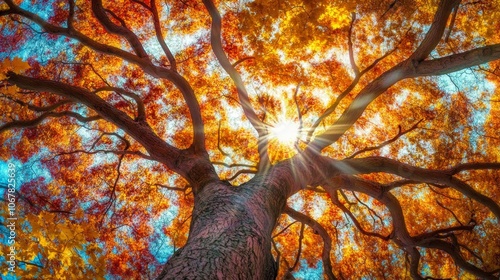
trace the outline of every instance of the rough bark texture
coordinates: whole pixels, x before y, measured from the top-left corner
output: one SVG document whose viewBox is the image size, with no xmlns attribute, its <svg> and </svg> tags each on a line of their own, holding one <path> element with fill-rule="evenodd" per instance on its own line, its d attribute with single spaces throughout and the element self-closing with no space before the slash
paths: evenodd
<svg viewBox="0 0 500 280">
<path fill-rule="evenodd" d="M 157 279 L 272 279 L 276 277 L 277 269 L 274 259 L 271 254 L 271 233 L 275 225 L 276 221 L 286 202 L 287 187 L 283 185 L 284 181 L 268 179 L 280 176 L 257 176 L 247 183 L 237 188 L 223 182 L 210 183 L 196 196 L 189 236 L 187 244 L 175 253 Z"/>
</svg>

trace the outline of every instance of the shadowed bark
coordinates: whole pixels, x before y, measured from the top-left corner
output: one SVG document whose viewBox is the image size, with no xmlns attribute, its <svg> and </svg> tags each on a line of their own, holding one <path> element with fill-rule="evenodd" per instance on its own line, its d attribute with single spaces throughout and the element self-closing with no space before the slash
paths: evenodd
<svg viewBox="0 0 500 280">
<path fill-rule="evenodd" d="M 285 187 L 275 178 L 267 179 L 261 176 L 256 176 L 252 180 L 237 188 L 221 182 L 207 185 L 196 197 L 188 241 L 186 245 L 175 253 L 165 266 L 164 271 L 157 279 L 273 279 L 277 276 L 277 269 L 274 259 L 271 254 L 271 233 L 275 226 L 276 221 L 286 201 Z"/>
</svg>

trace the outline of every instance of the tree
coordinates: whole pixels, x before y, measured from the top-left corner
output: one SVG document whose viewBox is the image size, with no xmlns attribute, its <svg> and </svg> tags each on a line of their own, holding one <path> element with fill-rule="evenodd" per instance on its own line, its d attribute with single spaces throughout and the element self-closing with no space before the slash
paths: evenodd
<svg viewBox="0 0 500 280">
<path fill-rule="evenodd" d="M 318 267 L 326 279 L 449 277 L 495 279 L 500 275 L 500 204 L 499 94 L 495 87 L 499 81 L 500 38 L 497 31 L 500 6 L 496 1 L 420 0 L 364 1 L 225 1 L 73 1 L 34 1 L 2 0 L 0 5 L 1 33 L 1 160 L 14 162 L 18 169 L 41 169 L 16 189 L 18 215 L 24 218 L 16 242 L 19 275 L 71 277 L 112 277 L 174 279 L 267 279 L 300 277 L 310 267 Z"/>
</svg>

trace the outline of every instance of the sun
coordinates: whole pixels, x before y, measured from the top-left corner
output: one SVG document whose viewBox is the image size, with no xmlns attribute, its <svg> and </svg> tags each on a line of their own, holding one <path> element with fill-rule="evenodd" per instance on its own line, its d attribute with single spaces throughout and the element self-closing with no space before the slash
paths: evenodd
<svg viewBox="0 0 500 280">
<path fill-rule="evenodd" d="M 280 143 L 289 145 L 294 144 L 299 136 L 299 124 L 293 121 L 289 120 L 284 120 L 276 123 L 271 127 L 270 132 L 270 137 L 276 140 Z"/>
</svg>

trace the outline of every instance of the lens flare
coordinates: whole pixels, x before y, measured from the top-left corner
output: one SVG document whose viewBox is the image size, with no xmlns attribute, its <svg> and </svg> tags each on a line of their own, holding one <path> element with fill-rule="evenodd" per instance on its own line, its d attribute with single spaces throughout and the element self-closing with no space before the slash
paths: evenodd
<svg viewBox="0 0 500 280">
<path fill-rule="evenodd" d="M 283 144 L 294 144 L 297 139 L 299 135 L 299 126 L 300 125 L 295 122 L 289 120 L 286 120 L 275 123 L 273 126 L 270 130 L 271 138 L 275 139 L 279 142 Z"/>
</svg>

